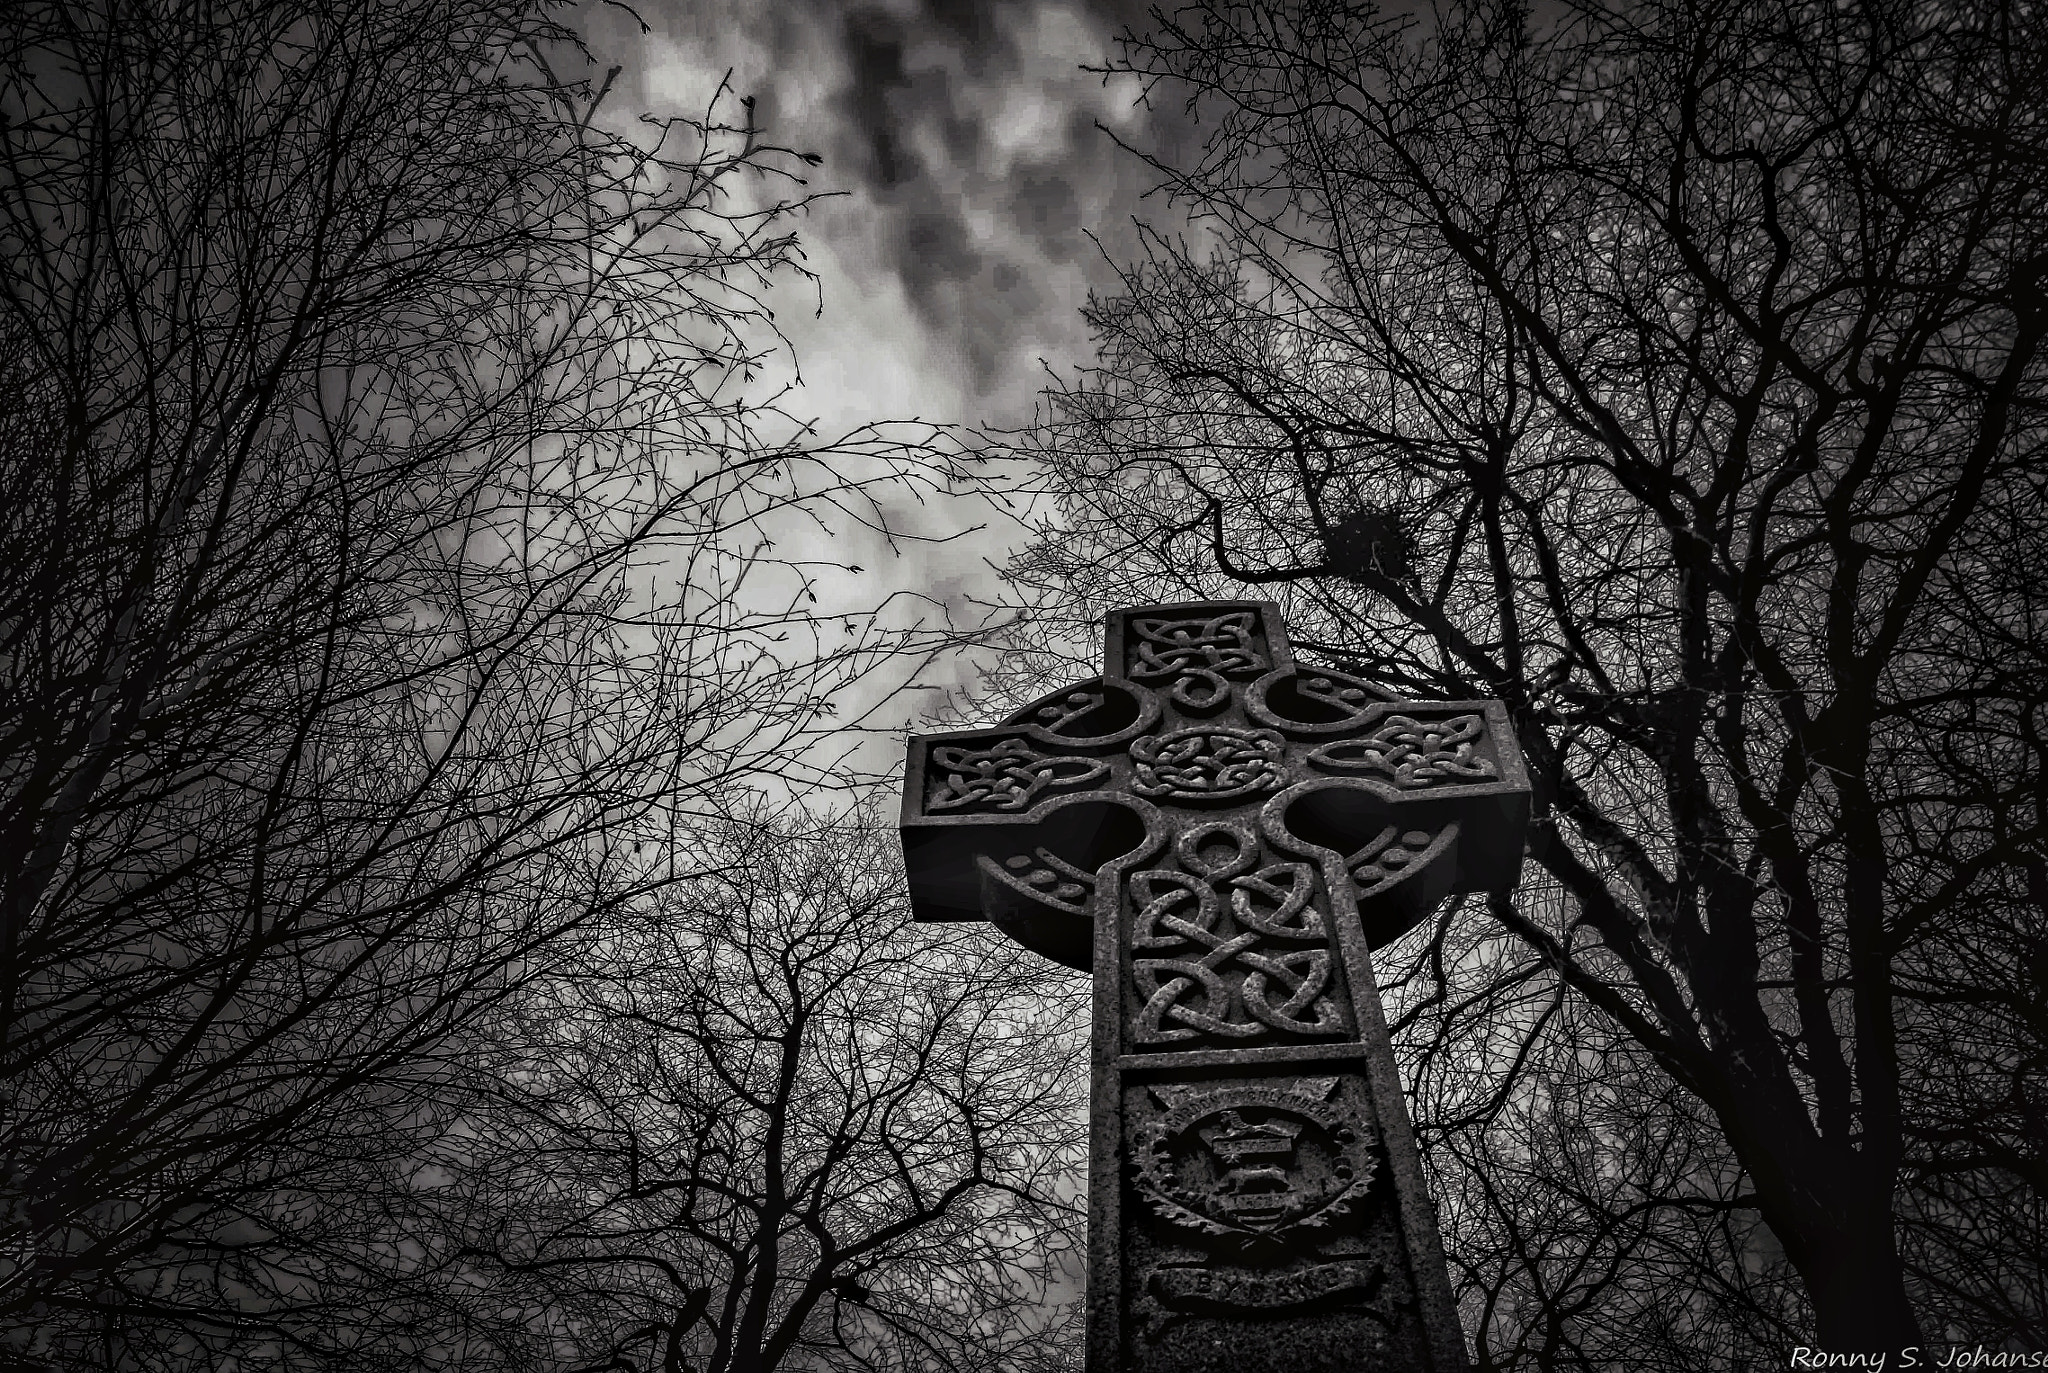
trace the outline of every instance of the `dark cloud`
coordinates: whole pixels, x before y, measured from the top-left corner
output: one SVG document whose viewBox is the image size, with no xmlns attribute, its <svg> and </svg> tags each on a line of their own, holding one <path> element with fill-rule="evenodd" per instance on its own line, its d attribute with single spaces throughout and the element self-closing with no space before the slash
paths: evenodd
<svg viewBox="0 0 2048 1373">
<path fill-rule="evenodd" d="M 915 275 L 928 287 L 937 283 L 949 284 L 972 279 L 980 273 L 985 260 L 974 248 L 970 234 L 958 218 L 937 209 L 917 209 L 905 215 L 902 239 L 902 259 L 907 264 L 915 264 Z"/>
<path fill-rule="evenodd" d="M 906 144 L 898 107 L 912 83 L 905 73 L 902 26 L 894 17 L 872 10 L 860 10 L 846 16 L 844 46 L 850 80 L 840 104 L 847 117 L 849 137 L 838 140 L 841 147 L 854 149 L 851 156 L 841 156 L 841 165 L 852 164 L 865 174 L 871 185 L 885 192 L 919 178 L 915 157 Z"/>
<path fill-rule="evenodd" d="M 872 310 L 899 293 L 917 338 L 899 334 L 873 341 L 874 348 L 923 348 L 969 406 L 1015 419 L 1040 382 L 1039 357 L 1061 364 L 1084 361 L 1087 342 L 1076 312 L 1089 286 L 1113 280 L 1089 235 L 1122 244 L 1150 176 L 1095 127 L 1099 120 L 1143 141 L 1155 116 L 1132 112 L 1129 90 L 1109 90 L 1080 67 L 1108 57 L 1120 27 L 1143 19 L 1144 0 L 1009 0 L 867 0 L 857 5 L 809 0 L 763 5 L 740 0 L 641 9 L 663 40 L 704 73 L 730 66 L 774 141 L 824 155 L 813 185 L 851 193 L 820 208 L 804 231 L 812 246 L 847 278 L 824 283 L 827 314 L 860 301 Z"/>
<path fill-rule="evenodd" d="M 1041 241 L 1061 241 L 1080 227 L 1080 208 L 1068 169 L 1058 164 L 1035 164 L 1024 168 L 1012 179 L 1006 207 L 1013 221 L 1031 232 Z"/>
<path fill-rule="evenodd" d="M 999 11 L 1020 8 L 1014 4 L 978 3 L 974 0 L 927 0 L 918 19 L 928 23 L 935 32 L 942 34 L 965 55 L 970 73 L 978 77 L 990 63 L 1004 63 L 1015 50 L 997 21 Z"/>
</svg>

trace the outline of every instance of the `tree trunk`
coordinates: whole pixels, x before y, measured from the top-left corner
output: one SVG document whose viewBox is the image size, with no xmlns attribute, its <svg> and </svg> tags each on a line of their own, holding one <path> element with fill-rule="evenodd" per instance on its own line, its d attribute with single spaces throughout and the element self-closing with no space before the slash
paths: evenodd
<svg viewBox="0 0 2048 1373">
<path fill-rule="evenodd" d="M 1915 1315 L 1904 1285 L 1889 1207 L 1856 1219 L 1816 1245 L 1803 1273 L 1815 1311 L 1815 1345 L 1826 1352 L 1895 1352 L 1922 1342 Z"/>
</svg>

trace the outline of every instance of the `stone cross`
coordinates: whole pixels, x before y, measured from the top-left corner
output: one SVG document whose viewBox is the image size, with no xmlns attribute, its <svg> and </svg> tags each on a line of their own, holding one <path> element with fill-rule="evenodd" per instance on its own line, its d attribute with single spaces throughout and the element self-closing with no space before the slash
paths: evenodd
<svg viewBox="0 0 2048 1373">
<path fill-rule="evenodd" d="M 1502 705 L 1488 701 L 1400 701 L 1359 678 L 1294 665 L 1277 606 L 1263 601 L 1135 606 L 1109 615 L 1104 674 L 1028 706 L 995 728 L 912 738 L 901 824 L 914 912 L 919 920 L 989 919 L 1022 944 L 1094 976 L 1088 1373 L 1255 1373 L 1465 1369 L 1463 1342 L 1368 952 L 1414 925 L 1453 891 L 1507 890 L 1519 872 L 1528 805 L 1527 778 Z"/>
</svg>

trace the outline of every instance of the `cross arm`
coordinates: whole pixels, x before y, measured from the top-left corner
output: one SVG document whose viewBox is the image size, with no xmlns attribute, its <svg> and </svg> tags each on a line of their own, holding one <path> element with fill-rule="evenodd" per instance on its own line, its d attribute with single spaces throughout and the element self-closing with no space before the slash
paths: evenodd
<svg viewBox="0 0 2048 1373">
<path fill-rule="evenodd" d="M 913 917 L 923 921 L 989 919 L 1025 946 L 1070 966 L 1086 970 L 1092 958 L 1092 903 L 1095 872 L 1104 864 L 1143 845 L 1159 828 L 1153 807 L 1127 793 L 1127 744 L 1158 724 L 1159 707 L 1150 694 L 1119 678 L 1100 676 L 1034 702 L 994 728 L 911 737 L 907 758 L 901 824 Z"/>
<path fill-rule="evenodd" d="M 1454 892 L 1508 892 L 1520 873 L 1530 805 L 1530 780 L 1504 706 L 1499 701 L 1359 702 L 1351 720 L 1310 723 L 1289 719 L 1261 705 L 1253 712 L 1310 745 L 1296 782 L 1265 807 L 1269 828 L 1337 856 L 1351 879 L 1369 946 L 1378 947 L 1406 932 Z"/>
</svg>

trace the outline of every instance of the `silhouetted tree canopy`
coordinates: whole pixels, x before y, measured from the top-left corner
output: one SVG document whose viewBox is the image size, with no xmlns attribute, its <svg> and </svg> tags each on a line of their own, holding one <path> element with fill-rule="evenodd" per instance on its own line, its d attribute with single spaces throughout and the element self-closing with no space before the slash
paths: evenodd
<svg viewBox="0 0 2048 1373">
<path fill-rule="evenodd" d="M 726 90 L 697 119 L 619 120 L 559 9 L 523 0 L 107 0 L 10 5 L 0 30 L 0 1020 L 0 1360 L 40 1369 L 556 1367 L 577 1348 L 546 1296 L 502 1286 L 500 1256 L 461 1253 L 447 1236 L 533 1219 L 447 1215 L 450 1139 L 489 1137 L 492 1110 L 522 1078 L 492 1079 L 508 1009 L 557 986 L 580 942 L 690 873 L 694 828 L 751 779 L 816 780 L 800 766 L 835 695 L 918 650 L 871 615 L 818 617 L 808 582 L 825 564 L 780 561 L 769 540 L 793 521 L 844 528 L 930 481 L 933 452 L 882 430 L 799 449 L 756 382 L 776 337 L 758 293 L 799 268 L 788 223 L 807 198 L 801 158 L 766 142 Z"/>
<path fill-rule="evenodd" d="M 877 806 L 830 824 L 796 815 L 742 814 L 706 829 L 689 845 L 698 873 L 593 925 L 558 979 L 522 1000 L 494 1039 L 494 1072 L 516 1088 L 479 1111 L 489 1133 L 450 1140 L 450 1177 L 500 1221 L 474 1243 L 512 1279 L 544 1289 L 577 1353 L 569 1366 L 699 1370 L 703 1373 L 777 1369 L 1009 1370 L 1070 1348 L 1078 1331 L 1050 1295 L 1083 1252 L 1087 983 L 979 924 L 911 926 L 897 834 Z"/>
</svg>

